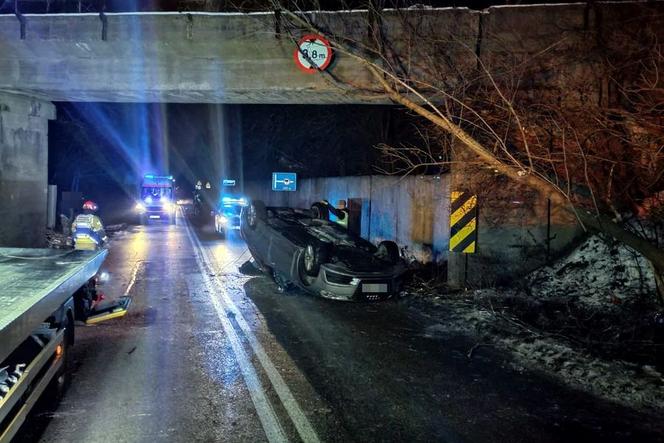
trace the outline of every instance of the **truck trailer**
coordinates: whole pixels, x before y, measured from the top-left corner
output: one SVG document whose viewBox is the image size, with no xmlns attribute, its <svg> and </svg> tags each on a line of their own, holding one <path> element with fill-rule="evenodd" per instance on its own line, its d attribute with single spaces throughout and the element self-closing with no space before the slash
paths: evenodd
<svg viewBox="0 0 664 443">
<path fill-rule="evenodd" d="M 107 308 L 107 312 L 95 312 L 94 307 L 98 299 L 97 274 L 108 252 L 105 248 L 97 251 L 85 251 L 46 249 L 0 248 L 0 443 L 10 442 L 41 395 L 48 395 L 59 398 L 68 382 L 69 351 L 75 340 L 75 320 L 85 321 L 106 316 L 117 317 L 120 311 L 126 312 L 127 304 L 124 300 Z"/>
</svg>

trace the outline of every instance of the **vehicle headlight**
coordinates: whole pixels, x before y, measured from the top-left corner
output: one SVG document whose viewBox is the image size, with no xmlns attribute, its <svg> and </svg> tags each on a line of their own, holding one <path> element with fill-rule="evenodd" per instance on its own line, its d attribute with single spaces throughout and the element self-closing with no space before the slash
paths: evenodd
<svg viewBox="0 0 664 443">
<path fill-rule="evenodd" d="M 228 218 L 222 215 L 217 215 L 217 221 L 222 224 L 226 224 L 228 222 Z"/>
<path fill-rule="evenodd" d="M 146 212 L 146 208 L 144 204 L 140 203 L 137 203 L 135 207 L 135 210 L 140 213 L 142 213 Z"/>
</svg>

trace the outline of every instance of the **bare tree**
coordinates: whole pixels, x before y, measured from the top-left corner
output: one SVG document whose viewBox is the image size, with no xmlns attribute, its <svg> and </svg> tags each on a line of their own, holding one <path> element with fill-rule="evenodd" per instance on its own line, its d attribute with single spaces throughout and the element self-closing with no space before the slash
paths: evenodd
<svg viewBox="0 0 664 443">
<path fill-rule="evenodd" d="M 664 274 L 664 254 L 655 238 L 635 228 L 630 220 L 649 219 L 650 225 L 661 223 L 661 198 L 664 187 L 664 113 L 664 59 L 660 42 L 664 20 L 658 5 L 632 5 L 631 14 L 617 21 L 555 32 L 543 39 L 545 47 L 530 47 L 518 34 L 469 38 L 461 16 L 445 30 L 425 11 L 387 11 L 373 8 L 358 22 L 368 30 L 366 38 L 357 38 L 357 33 L 337 31 L 350 28 L 332 24 L 326 16 L 284 8 L 289 25 L 284 30 L 294 42 L 302 31 L 321 33 L 329 39 L 336 51 L 364 67 L 372 80 L 371 87 L 335 72 L 320 71 L 327 81 L 341 88 L 363 88 L 366 93 L 383 94 L 416 114 L 439 133 L 435 150 L 430 144 L 382 148 L 395 172 L 408 173 L 426 166 L 470 162 L 490 174 L 499 174 L 534 189 L 574 215 L 583 227 L 604 232 L 645 255 L 660 275 Z"/>
</svg>

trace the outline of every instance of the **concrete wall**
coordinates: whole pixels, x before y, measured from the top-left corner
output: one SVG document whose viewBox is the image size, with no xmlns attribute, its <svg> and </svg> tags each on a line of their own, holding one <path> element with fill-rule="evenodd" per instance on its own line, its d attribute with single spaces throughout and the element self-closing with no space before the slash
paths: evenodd
<svg viewBox="0 0 664 443">
<path fill-rule="evenodd" d="M 245 191 L 248 196 L 265 201 L 267 205 L 307 208 L 314 202 L 326 199 L 332 203 L 342 199 L 361 199 L 361 236 L 375 243 L 384 240 L 394 240 L 402 247 L 407 247 L 409 253 L 419 260 L 425 262 L 435 261 L 439 262 L 446 261 L 449 244 L 449 176 L 419 176 L 403 177 L 381 176 L 339 177 L 305 179 L 298 181 L 298 190 L 294 192 L 279 192 L 271 191 L 270 182 L 245 184 Z"/>
<path fill-rule="evenodd" d="M 34 247 L 45 245 L 45 238 L 47 199 L 48 123 L 49 119 L 55 118 L 55 107 L 49 102 L 12 94 L 0 93 L 0 246 Z"/>
<path fill-rule="evenodd" d="M 298 190 L 294 192 L 276 192 L 271 190 L 270 182 L 245 184 L 245 192 L 249 197 L 262 200 L 269 206 L 285 206 L 307 208 L 314 202 L 326 199 L 332 203 L 340 199 L 362 199 L 361 236 L 375 243 L 385 239 L 394 240 L 421 262 L 448 262 L 448 282 L 452 287 L 485 286 L 507 283 L 546 263 L 548 258 L 554 258 L 572 247 L 581 230 L 574 220 L 565 212 L 552 206 L 550 216 L 547 201 L 531 190 L 499 180 L 489 182 L 453 180 L 452 173 L 441 177 L 429 176 L 396 177 L 385 176 L 336 177 L 305 179 L 298 181 Z M 477 188 L 479 215 L 477 253 L 468 255 L 449 252 L 450 191 L 463 189 Z M 550 240 L 547 251 L 547 226 L 550 217 Z"/>
</svg>

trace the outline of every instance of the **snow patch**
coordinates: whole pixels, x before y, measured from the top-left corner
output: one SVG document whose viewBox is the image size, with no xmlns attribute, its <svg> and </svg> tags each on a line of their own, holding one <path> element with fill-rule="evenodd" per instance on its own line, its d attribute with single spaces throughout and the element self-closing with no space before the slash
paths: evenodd
<svg viewBox="0 0 664 443">
<path fill-rule="evenodd" d="M 605 241 L 597 236 L 591 236 L 566 257 L 549 267 L 544 267 L 530 274 L 526 280 L 530 294 L 536 297 L 547 298 L 556 297 L 573 298 L 580 303 L 595 307 L 619 304 L 627 297 L 652 295 L 655 291 L 654 275 L 650 264 L 638 253 L 620 244 Z"/>
</svg>

